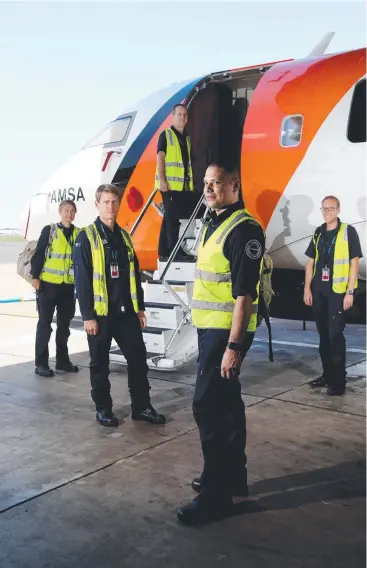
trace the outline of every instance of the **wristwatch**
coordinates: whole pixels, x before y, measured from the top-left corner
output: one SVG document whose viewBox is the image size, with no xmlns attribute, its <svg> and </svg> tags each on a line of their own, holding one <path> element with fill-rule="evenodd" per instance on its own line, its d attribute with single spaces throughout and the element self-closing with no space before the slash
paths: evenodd
<svg viewBox="0 0 367 568">
<path fill-rule="evenodd" d="M 354 290 L 347 290 L 346 294 L 347 293 L 349 295 L 354 295 Z"/>
<path fill-rule="evenodd" d="M 241 349 L 241 345 L 240 343 L 230 342 L 226 345 L 228 346 L 226 347 L 234 351 L 240 351 Z"/>
</svg>

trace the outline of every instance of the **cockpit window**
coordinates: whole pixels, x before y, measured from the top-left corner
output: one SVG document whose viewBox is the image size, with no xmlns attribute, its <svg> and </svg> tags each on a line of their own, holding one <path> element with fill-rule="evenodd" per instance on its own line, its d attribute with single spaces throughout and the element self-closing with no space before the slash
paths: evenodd
<svg viewBox="0 0 367 568">
<path fill-rule="evenodd" d="M 127 115 L 117 119 L 109 124 L 94 138 L 85 146 L 85 148 L 90 147 L 103 145 L 105 146 L 118 144 L 121 145 L 125 144 L 132 126 L 133 118 L 135 118 L 131 115 Z"/>
<path fill-rule="evenodd" d="M 286 147 L 294 147 L 299 145 L 301 141 L 302 136 L 303 122 L 303 115 L 289 115 L 284 118 L 282 122 L 281 129 L 280 142 L 281 146 Z"/>
</svg>

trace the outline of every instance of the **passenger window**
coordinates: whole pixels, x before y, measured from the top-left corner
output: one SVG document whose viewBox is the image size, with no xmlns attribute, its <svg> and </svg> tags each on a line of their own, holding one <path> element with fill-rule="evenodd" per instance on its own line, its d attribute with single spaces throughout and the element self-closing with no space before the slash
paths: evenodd
<svg viewBox="0 0 367 568">
<path fill-rule="evenodd" d="M 359 143 L 366 142 L 366 79 L 365 79 L 356 84 L 353 95 L 348 124 L 347 137 L 350 142 L 355 143 Z"/>
<path fill-rule="evenodd" d="M 125 116 L 114 121 L 108 124 L 108 126 L 87 144 L 85 148 L 89 147 L 112 144 L 124 144 L 126 141 L 132 125 L 132 116 Z"/>
<path fill-rule="evenodd" d="M 299 145 L 301 141 L 303 125 L 303 115 L 291 115 L 284 118 L 282 122 L 281 129 L 280 144 L 284 147 L 293 147 Z"/>
</svg>

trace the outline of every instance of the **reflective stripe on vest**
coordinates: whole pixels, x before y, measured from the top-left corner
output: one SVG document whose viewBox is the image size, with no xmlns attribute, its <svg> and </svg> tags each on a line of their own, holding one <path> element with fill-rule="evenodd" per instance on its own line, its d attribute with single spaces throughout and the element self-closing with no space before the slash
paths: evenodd
<svg viewBox="0 0 367 568">
<path fill-rule="evenodd" d="M 71 244 L 66 238 L 62 230 L 57 226 L 57 230 L 50 246 L 49 246 L 47 251 L 44 265 L 40 275 L 40 279 L 46 282 L 57 284 L 74 284 L 74 275 L 72 269 L 72 247 L 80 230 L 75 227 L 72 234 Z"/>
<path fill-rule="evenodd" d="M 347 225 L 346 223 L 341 223 L 337 236 L 335 244 L 333 265 L 332 290 L 336 293 L 341 294 L 346 293 L 349 279 L 350 267 L 349 249 Z M 319 252 L 319 247 L 321 232 L 320 232 L 316 239 L 316 232 L 313 237 L 313 241 L 315 248 L 315 260 L 313 273 L 313 277 L 315 276 L 318 262 L 320 257 Z M 355 290 L 358 286 L 357 278 L 355 284 Z"/>
<path fill-rule="evenodd" d="M 103 243 L 95 224 L 93 224 L 84 229 L 90 242 L 92 255 L 93 273 L 94 310 L 98 316 L 104 316 L 108 315 L 108 299 L 107 284 L 105 270 L 105 259 Z M 133 306 L 136 313 L 138 312 L 137 289 L 134 261 L 134 249 L 129 235 L 124 229 L 120 228 L 121 234 L 128 250 L 129 264 L 130 292 Z"/>
<path fill-rule="evenodd" d="M 231 231 L 239 224 L 250 220 L 257 223 L 247 210 L 240 210 L 235 212 L 219 226 L 209 238 L 204 246 L 206 229 L 203 234 L 198 253 L 193 294 L 191 305 L 193 325 L 198 328 L 225 329 L 231 330 L 233 312 L 235 301 L 232 295 L 232 286 L 230 264 L 223 252 L 224 243 Z M 248 326 L 248 331 L 255 332 L 257 324 L 261 267 L 260 268 L 257 286 L 257 297 L 252 306 L 252 312 Z"/>
<path fill-rule="evenodd" d="M 171 128 L 165 130 L 167 145 L 165 157 L 165 172 L 166 178 L 171 190 L 176 191 L 183 191 L 185 182 L 185 171 L 180 144 L 177 136 Z M 192 191 L 193 189 L 193 178 L 191 160 L 191 145 L 190 138 L 186 136 L 187 149 L 189 158 L 186 187 L 185 189 Z M 155 176 L 155 189 L 160 189 L 160 180 L 157 166 Z"/>
</svg>

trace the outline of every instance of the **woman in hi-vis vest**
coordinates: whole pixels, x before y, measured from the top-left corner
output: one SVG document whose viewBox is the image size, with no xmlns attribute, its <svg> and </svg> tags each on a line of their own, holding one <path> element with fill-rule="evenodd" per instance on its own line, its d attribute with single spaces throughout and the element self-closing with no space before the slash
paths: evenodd
<svg viewBox="0 0 367 568">
<path fill-rule="evenodd" d="M 72 264 L 72 247 L 80 230 L 72 225 L 77 211 L 74 201 L 67 200 L 60 202 L 59 209 L 60 221 L 57 225 L 53 224 L 45 226 L 42 230 L 31 264 L 32 284 L 37 293 L 37 308 L 39 316 L 36 335 L 35 352 L 35 373 L 43 377 L 54 377 L 54 372 L 49 366 L 49 350 L 48 346 L 52 330 L 51 325 L 56 307 L 57 309 L 56 349 L 56 370 L 67 372 L 78 372 L 78 367 L 70 362 L 67 344 L 70 333 L 70 323 L 75 313 L 74 274 Z"/>
</svg>

